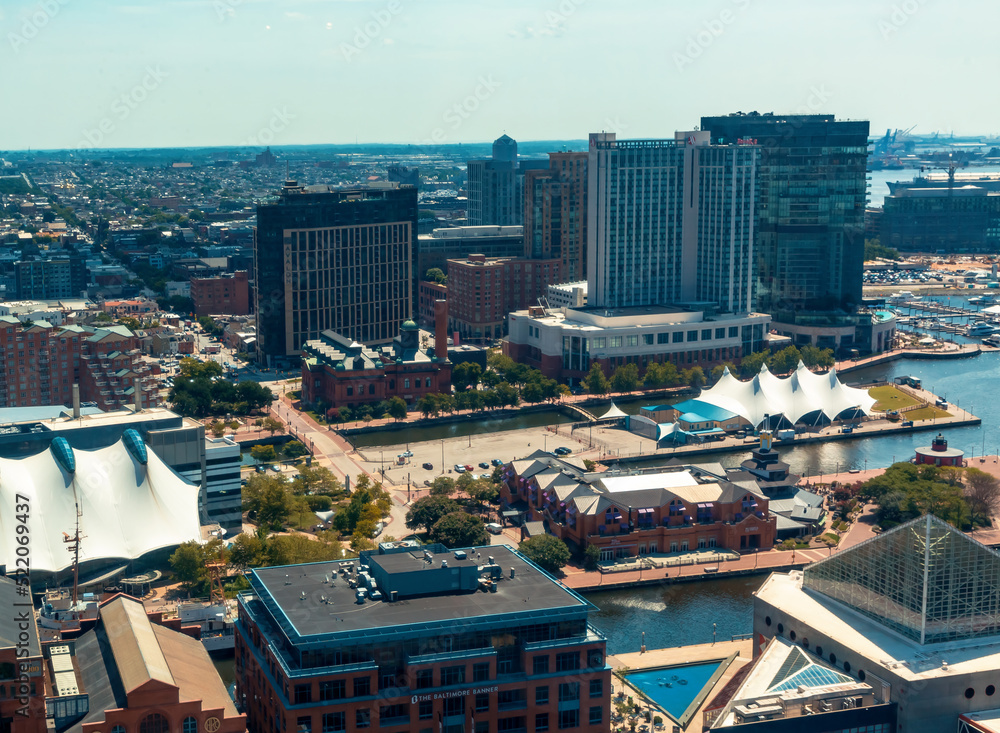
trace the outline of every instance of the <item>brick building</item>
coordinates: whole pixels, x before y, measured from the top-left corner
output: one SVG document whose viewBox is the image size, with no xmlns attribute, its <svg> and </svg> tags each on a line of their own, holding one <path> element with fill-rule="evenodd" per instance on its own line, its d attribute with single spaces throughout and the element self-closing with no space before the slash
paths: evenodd
<svg viewBox="0 0 1000 733">
<path fill-rule="evenodd" d="M 777 522 L 769 511 L 769 499 L 750 474 L 741 470 L 741 483 L 728 480 L 725 472 L 714 474 L 702 467 L 679 465 L 636 474 L 588 473 L 541 450 L 532 455 L 504 466 L 500 496 L 506 518 L 518 521 L 545 521 L 549 532 L 581 550 L 593 544 L 600 550 L 602 560 L 659 553 L 671 553 L 713 548 L 740 551 L 769 548 L 774 544 Z"/>
<path fill-rule="evenodd" d="M 418 284 L 418 315 L 417 320 L 420 325 L 426 326 L 430 326 L 434 323 L 435 303 L 438 300 L 447 300 L 447 286 L 439 283 L 421 280 Z"/>
<path fill-rule="evenodd" d="M 425 394 L 450 393 L 452 365 L 448 359 L 446 330 L 447 314 L 447 301 L 438 301 L 436 343 L 444 344 L 438 353 L 421 347 L 419 327 L 411 320 L 405 321 L 400 328 L 400 334 L 390 346 L 372 349 L 332 331 L 323 332 L 320 338 L 306 343 L 303 349 L 302 374 L 302 399 L 306 404 L 328 408 L 378 402 L 399 395 L 411 406 Z"/>
<path fill-rule="evenodd" d="M 508 313 L 534 305 L 546 294 L 548 286 L 562 281 L 562 261 L 557 259 L 537 259 L 511 258 L 489 259 L 481 254 L 470 254 L 467 258 L 448 260 L 449 330 L 458 332 L 464 340 L 486 340 L 500 338 L 506 333 L 506 318 Z"/>
<path fill-rule="evenodd" d="M 269 733 L 275 730 L 350 733 L 370 728 L 392 733 L 437 731 L 441 733 L 533 733 L 570 729 L 584 733 L 605 733 L 609 727 L 611 677 L 606 658 L 606 639 L 586 622 L 593 606 L 506 545 L 451 551 L 441 545 L 419 546 L 412 542 L 388 542 L 354 560 L 254 569 L 248 575 L 252 590 L 241 594 L 236 639 L 237 698 L 245 707 L 250 733 Z"/>
<path fill-rule="evenodd" d="M 72 401 L 72 384 L 79 384 L 81 401 L 94 402 L 104 411 L 134 404 L 134 389 L 137 381 L 143 392 L 141 403 L 143 407 L 155 407 L 159 399 L 156 390 L 141 383 L 150 373 L 150 367 L 140 361 L 138 343 L 134 334 L 126 327 L 86 328 L 79 326 L 55 327 L 43 320 L 24 326 L 13 316 L 0 316 L 0 407 L 15 407 L 68 404 Z"/>
<path fill-rule="evenodd" d="M 250 313 L 248 272 L 238 271 L 232 274 L 206 278 L 192 278 L 190 296 L 194 302 L 195 312 L 198 316 L 218 314 L 235 315 L 246 315 Z"/>
</svg>

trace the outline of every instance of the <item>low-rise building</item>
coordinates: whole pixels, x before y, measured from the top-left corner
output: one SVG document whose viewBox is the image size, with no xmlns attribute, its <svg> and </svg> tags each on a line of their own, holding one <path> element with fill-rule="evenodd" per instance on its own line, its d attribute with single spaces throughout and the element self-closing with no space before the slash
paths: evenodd
<svg viewBox="0 0 1000 733">
<path fill-rule="evenodd" d="M 248 272 L 240 271 L 231 274 L 205 278 L 191 278 L 190 296 L 194 303 L 196 315 L 201 316 L 218 314 L 235 315 L 246 315 L 250 313 Z"/>
<path fill-rule="evenodd" d="M 7 567 L 12 578 L 0 577 L 0 606 L 5 610 L 0 617 L 0 729 L 5 733 L 43 733 L 47 730 L 45 718 L 46 681 L 43 668 L 44 662 L 30 593 L 25 595 L 21 593 L 28 586 L 19 586 L 15 567 Z M 31 508 L 41 512 L 42 507 Z"/>
</svg>

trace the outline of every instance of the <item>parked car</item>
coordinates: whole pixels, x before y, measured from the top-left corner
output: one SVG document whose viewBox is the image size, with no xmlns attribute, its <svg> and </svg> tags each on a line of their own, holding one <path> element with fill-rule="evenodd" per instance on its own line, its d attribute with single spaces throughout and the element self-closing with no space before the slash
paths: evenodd
<svg viewBox="0 0 1000 733">
<path fill-rule="evenodd" d="M 555 455 L 567 455 L 572 453 L 572 449 L 562 446 L 557 448 L 553 451 Z"/>
<path fill-rule="evenodd" d="M 270 468 L 273 472 L 278 473 L 282 472 L 280 466 L 276 465 L 271 465 Z"/>
<path fill-rule="evenodd" d="M 433 464 L 428 462 L 426 462 L 422 464 L 422 468 L 426 470 L 433 470 Z"/>
<path fill-rule="evenodd" d="M 413 457 L 413 455 L 412 451 L 408 450 L 407 450 L 400 454 L 403 457 Z"/>
<path fill-rule="evenodd" d="M 453 466 L 455 472 L 460 474 L 465 472 L 466 471 L 466 467 L 460 464 L 455 464 L 454 468 Z"/>
<path fill-rule="evenodd" d="M 486 469 L 490 468 L 490 464 L 487 462 L 483 461 L 478 464 L 480 468 Z"/>
<path fill-rule="evenodd" d="M 502 530 L 502 526 L 497 523 L 490 523 L 485 525 L 488 532 L 492 534 L 501 534 Z"/>
<path fill-rule="evenodd" d="M 497 458 L 495 458 L 491 460 L 491 465 L 495 467 L 497 467 L 503 465 L 503 461 Z"/>
<path fill-rule="evenodd" d="M 466 464 L 464 467 L 466 471 L 470 472 L 474 470 L 473 466 L 469 464 Z"/>
</svg>

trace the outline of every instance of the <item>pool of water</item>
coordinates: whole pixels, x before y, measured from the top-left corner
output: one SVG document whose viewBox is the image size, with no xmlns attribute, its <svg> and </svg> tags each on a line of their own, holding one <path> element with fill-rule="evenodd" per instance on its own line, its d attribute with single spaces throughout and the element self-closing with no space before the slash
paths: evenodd
<svg viewBox="0 0 1000 733">
<path fill-rule="evenodd" d="M 627 680 L 678 721 L 691 703 L 698 695 L 721 665 L 720 661 L 656 669 L 626 673 Z"/>
</svg>

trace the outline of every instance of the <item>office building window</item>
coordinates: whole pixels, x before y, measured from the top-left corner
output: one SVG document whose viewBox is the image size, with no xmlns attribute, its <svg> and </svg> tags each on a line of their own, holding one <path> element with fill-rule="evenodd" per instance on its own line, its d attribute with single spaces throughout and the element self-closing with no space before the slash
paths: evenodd
<svg viewBox="0 0 1000 733">
<path fill-rule="evenodd" d="M 505 733 L 515 731 L 524 730 L 526 727 L 526 721 L 525 717 L 521 716 L 517 717 L 502 718 L 498 720 L 498 725 L 497 729 L 498 733 Z"/>
<path fill-rule="evenodd" d="M 669 341 L 669 332 L 661 332 L 657 334 L 657 344 L 667 344 Z"/>
<path fill-rule="evenodd" d="M 421 670 L 416 673 L 415 685 L 416 689 L 423 689 L 433 687 L 433 670 Z"/>
<path fill-rule="evenodd" d="M 346 730 L 346 713 L 342 711 L 338 712 L 324 713 L 322 720 L 322 733 L 341 733 Z"/>
<path fill-rule="evenodd" d="M 598 725 L 602 723 L 603 717 L 603 708 L 600 706 L 591 706 L 589 712 L 589 723 L 592 725 Z"/>
<path fill-rule="evenodd" d="M 539 655 L 533 657 L 533 675 L 547 674 L 549 671 L 549 655 Z"/>
<path fill-rule="evenodd" d="M 489 721 L 475 721 L 474 733 L 489 733 Z"/>
<path fill-rule="evenodd" d="M 370 677 L 359 677 L 353 679 L 354 695 L 356 697 L 371 696 L 371 682 Z"/>
<path fill-rule="evenodd" d="M 572 671 L 580 669 L 580 656 L 579 652 L 561 653 L 556 655 L 556 672 Z"/>
<path fill-rule="evenodd" d="M 453 698 L 446 698 L 444 701 L 444 716 L 464 715 L 465 711 L 465 697 L 455 697 Z"/>
<path fill-rule="evenodd" d="M 371 713 L 370 709 L 366 708 L 364 709 L 356 709 L 356 719 L 355 728 L 368 728 L 371 724 Z"/>
<path fill-rule="evenodd" d="M 475 697 L 475 712 L 488 712 L 490 708 L 490 697 L 489 693 L 477 693 Z"/>
<path fill-rule="evenodd" d="M 563 702 L 579 700 L 579 683 L 574 682 L 572 683 L 561 683 L 559 686 L 559 702 Z"/>
<path fill-rule="evenodd" d="M 457 685 L 465 682 L 465 666 L 453 666 L 447 667 L 441 669 L 441 686 Z"/>
<path fill-rule="evenodd" d="M 591 698 L 603 696 L 603 679 L 592 679 L 589 684 L 589 695 Z"/>
<path fill-rule="evenodd" d="M 549 703 L 549 686 L 539 686 L 535 688 L 535 703 L 539 705 Z"/>
<path fill-rule="evenodd" d="M 622 336 L 611 336 L 610 339 L 610 348 L 620 348 L 622 345 Z"/>
<path fill-rule="evenodd" d="M 579 709 L 574 709 L 572 710 L 563 710 L 559 711 L 559 719 L 558 726 L 560 730 L 576 728 L 579 727 Z"/>
<path fill-rule="evenodd" d="M 420 720 L 433 719 L 433 701 L 429 700 L 418 702 L 418 717 Z"/>
<path fill-rule="evenodd" d="M 312 720 L 311 716 L 298 716 L 296 724 L 296 729 L 297 733 L 312 733 Z"/>
<path fill-rule="evenodd" d="M 490 679 L 490 666 L 488 662 L 478 663 L 473 665 L 473 681 L 475 682 L 486 681 Z"/>
<path fill-rule="evenodd" d="M 549 730 L 549 717 L 548 713 L 540 713 L 535 715 L 535 729 L 536 733 L 541 733 Z"/>
<path fill-rule="evenodd" d="M 638 334 L 626 335 L 626 346 L 633 347 L 638 345 Z"/>
<path fill-rule="evenodd" d="M 653 345 L 654 341 L 654 334 L 643 334 L 644 345 Z"/>
<path fill-rule="evenodd" d="M 311 684 L 302 684 L 294 686 L 294 704 L 302 704 L 311 702 L 311 694 L 312 688 Z"/>
<path fill-rule="evenodd" d="M 729 327 L 728 332 L 728 338 L 737 338 L 739 335 L 739 327 L 733 326 L 734 327 Z"/>
<path fill-rule="evenodd" d="M 715 339 L 721 339 L 725 338 L 725 334 L 726 332 L 725 328 L 715 328 Z"/>
<path fill-rule="evenodd" d="M 411 379 L 408 378 L 404 379 L 404 389 L 409 389 L 410 387 L 410 380 Z"/>
<path fill-rule="evenodd" d="M 684 332 L 680 331 L 672 333 L 672 343 L 683 343 L 684 337 Z"/>
<path fill-rule="evenodd" d="M 344 680 L 337 680 L 335 681 L 326 681 L 320 682 L 320 700 L 325 701 L 342 699 L 346 697 L 346 684 Z"/>
<path fill-rule="evenodd" d="M 703 329 L 701 332 L 701 340 L 712 340 L 712 329 Z"/>
<path fill-rule="evenodd" d="M 602 337 L 595 337 L 592 341 L 592 345 L 594 349 L 601 349 L 606 348 L 606 338 Z"/>
<path fill-rule="evenodd" d="M 698 331 L 693 330 L 687 332 L 687 339 L 686 337 L 687 342 L 694 342 L 698 341 Z"/>
</svg>

